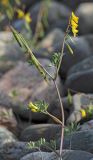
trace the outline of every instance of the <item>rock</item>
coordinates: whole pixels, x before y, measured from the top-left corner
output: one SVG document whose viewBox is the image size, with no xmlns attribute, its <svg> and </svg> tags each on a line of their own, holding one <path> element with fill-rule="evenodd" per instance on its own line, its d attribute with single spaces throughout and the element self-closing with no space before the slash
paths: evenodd
<svg viewBox="0 0 93 160">
<path fill-rule="evenodd" d="M 92 60 L 93 62 L 93 56 L 92 56 L 88 58 L 87 58 L 79 63 L 73 66 L 69 71 L 67 76 L 69 76 L 76 73 L 82 73 L 83 71 L 83 73 L 93 69 L 93 65 Z"/>
<path fill-rule="evenodd" d="M 39 58 L 44 58 L 51 59 L 52 56 L 55 51 L 54 45 L 55 47 L 55 45 L 59 46 L 60 42 L 64 41 L 63 40 L 64 34 L 64 32 L 57 28 L 53 29 L 53 31 L 49 32 L 45 37 L 39 44 L 38 42 L 38 46 L 37 49 L 33 49 L 34 54 Z"/>
<path fill-rule="evenodd" d="M 64 150 L 63 153 L 63 159 L 68 160 L 72 160 L 70 159 L 77 160 L 82 160 L 85 159 L 83 160 L 87 159 L 85 160 L 89 159 L 90 160 L 91 157 L 93 157 L 93 154 L 83 151 L 79 150 Z"/>
<path fill-rule="evenodd" d="M 86 39 L 91 49 L 92 54 L 93 52 L 93 35 L 91 34 L 87 34 L 89 35 L 84 35 L 85 41 Z"/>
<path fill-rule="evenodd" d="M 53 1 L 51 1 L 50 5 L 49 3 L 48 12 L 48 19 L 47 17 L 48 25 L 48 29 L 49 31 L 52 27 L 53 30 L 53 26 L 55 28 L 56 26 L 56 28 L 60 25 L 57 23 L 61 21 L 62 22 L 61 29 L 64 28 L 62 29 L 66 28 L 63 26 L 66 26 L 68 19 L 69 16 L 71 12 L 69 8 L 64 5 L 63 5 L 60 3 Z M 31 24 L 31 29 L 34 30 L 35 30 L 37 16 L 40 9 L 41 3 L 38 3 L 36 4 L 32 7 L 31 8 L 29 11 L 31 14 L 31 16 L 33 20 Z"/>
<path fill-rule="evenodd" d="M 70 134 L 66 136 L 65 136 L 64 140 L 64 144 L 63 148 L 66 149 L 72 148 L 70 149 L 74 150 L 72 149 L 77 150 L 81 150 L 86 151 L 92 153 L 93 153 L 93 129 L 89 129 L 91 130 L 82 131 L 78 131 Z M 59 137 L 58 143 L 60 146 L 60 139 Z"/>
<path fill-rule="evenodd" d="M 0 59 L 2 60 L 9 61 L 7 60 L 11 61 L 9 60 L 14 61 L 16 61 L 21 59 L 22 60 L 24 56 L 21 50 L 18 45 L 19 44 L 16 44 L 10 41 L 9 43 L 2 41 L 0 41 Z"/>
<path fill-rule="evenodd" d="M 5 127 L 1 126 L 0 127 L 0 147 L 1 149 L 3 145 L 8 143 L 15 142 L 17 140 L 13 133 L 7 130 Z"/>
<path fill-rule="evenodd" d="M 60 125 L 50 124 L 40 124 L 36 125 L 32 125 L 26 128 L 22 133 L 20 137 L 21 140 L 24 141 L 36 141 L 40 139 L 40 138 L 44 138 L 47 140 L 45 141 L 55 140 L 57 138 L 57 134 L 59 131 L 60 129 L 61 131 L 61 126 Z"/>
<path fill-rule="evenodd" d="M 80 34 L 86 34 L 93 33 L 93 22 L 91 20 L 93 17 L 93 2 L 89 2 L 91 3 L 88 2 L 86 3 L 84 3 L 80 4 L 76 11 L 76 13 L 79 18 L 79 30 Z M 87 11 L 86 9 L 87 6 Z"/>
<path fill-rule="evenodd" d="M 71 39 L 73 39 L 73 43 L 71 40 L 68 40 L 68 44 L 69 44 L 73 51 L 73 55 L 71 54 L 67 47 L 65 47 L 63 59 L 60 70 L 60 73 L 61 77 L 66 77 L 67 74 L 70 68 L 74 65 L 86 58 L 90 56 L 91 54 L 92 56 L 91 52 L 88 42 L 82 37 L 76 37 Z"/>
<path fill-rule="evenodd" d="M 71 68 L 71 71 L 70 69 L 65 83 L 65 89 L 67 90 L 69 88 L 76 91 L 87 93 L 92 93 L 92 89 L 93 87 L 91 82 L 93 75 L 93 63 L 92 65 L 93 56 L 91 57 L 90 57 L 77 64 Z M 87 79 L 87 81 L 84 80 Z"/>
<path fill-rule="evenodd" d="M 57 160 L 58 158 L 54 153 L 42 152 L 34 152 L 36 153 L 32 153 L 27 155 L 20 159 L 21 160 L 30 160 L 35 158 L 35 160 L 42 160 L 40 159 L 44 158 L 44 160 Z"/>
<path fill-rule="evenodd" d="M 76 160 L 90 160 L 91 157 L 92 159 L 93 155 L 93 154 L 87 153 L 89 152 L 79 151 L 65 151 L 63 154 L 63 158 L 65 158 L 65 160 L 73 160 L 71 159 Z M 59 159 L 58 155 L 56 155 L 53 151 L 52 153 L 46 152 L 34 152 L 36 153 L 32 153 L 27 155 L 20 159 L 21 160 L 31 160 L 35 158 L 35 160 L 41 160 L 41 158 L 45 160 L 58 160 Z"/>
<path fill-rule="evenodd" d="M 12 42 L 13 38 L 13 36 L 12 32 L 7 32 L 4 31 L 0 32 L 0 41 L 2 41 L 6 43 Z"/>
<path fill-rule="evenodd" d="M 13 36 L 11 32 L 1 32 L 0 35 L 0 74 L 1 76 L 8 71 L 14 67 L 19 60 L 23 60 L 24 62 L 25 58 L 25 57 L 19 46 L 14 41 Z"/>
<path fill-rule="evenodd" d="M 72 4 L 72 0 L 67 1 L 69 0 L 62 0 L 62 3 L 64 3 L 67 7 L 68 5 L 71 9 L 75 10 L 78 6 L 78 5 L 83 3 L 86 2 L 93 2 L 92 0 L 78 0 L 80 1 L 77 0 L 73 1 L 73 2 Z M 61 0 L 60 0 L 60 1 L 61 1 Z"/>
<path fill-rule="evenodd" d="M 52 52 L 52 46 L 59 43 L 63 41 L 64 35 L 64 31 L 63 33 L 60 29 L 56 28 L 54 30 L 49 33 L 48 34 L 38 45 L 40 48 L 47 48 L 48 51 Z"/>
<path fill-rule="evenodd" d="M 80 131 L 84 131 L 88 130 L 93 129 L 93 120 L 91 120 L 81 125 L 80 126 Z"/>
<path fill-rule="evenodd" d="M 76 122 L 78 122 L 83 119 L 81 115 L 80 109 L 81 110 L 82 109 L 86 109 L 91 105 L 93 104 L 93 95 L 91 94 L 77 94 L 73 96 L 73 102 L 72 106 L 73 106 L 70 114 L 68 120 L 67 118 L 67 123 Z M 88 118 L 88 112 L 87 114 L 86 112 L 87 116 L 84 118 Z"/>
<path fill-rule="evenodd" d="M 5 127 L 14 133 L 17 129 L 17 122 L 15 117 L 11 108 L 6 108 L 2 106 L 0 106 L 0 126 L 4 126 Z"/>
<path fill-rule="evenodd" d="M 6 30 L 8 28 L 9 29 L 8 23 L 9 25 L 9 20 L 7 16 L 6 16 L 2 19 L 2 23 L 0 25 L 0 30 L 2 33 L 2 30 Z"/>
<path fill-rule="evenodd" d="M 37 1 L 37 0 L 27 0 L 29 1 L 25 0 L 20 0 L 22 1 L 22 5 L 23 3 L 27 8 L 32 7 L 33 4 L 37 3 Z M 41 1 L 39 0 L 38 0 L 38 2 Z"/>
<path fill-rule="evenodd" d="M 28 118 L 30 114 L 30 112 L 27 107 L 28 103 L 31 101 L 44 100 L 49 104 L 56 99 L 57 93 L 55 89 L 54 85 L 51 81 L 50 84 L 50 85 L 43 80 L 43 79 L 35 67 L 30 65 L 26 63 L 20 62 L 15 68 L 7 73 L 1 78 L 0 85 L 0 91 L 5 93 L 8 97 L 10 97 L 9 103 L 11 104 L 11 100 L 12 102 L 13 110 L 16 114 L 20 114 L 23 118 Z M 31 117 L 32 117 L 33 120 L 42 120 L 47 119 L 47 116 L 43 115 L 45 114 L 36 113 L 32 113 Z M 45 66 L 53 75 L 54 71 L 54 68 L 46 67 L 51 62 L 45 59 L 39 59 L 43 66 Z M 61 92 L 61 85 L 60 80 L 58 77 L 57 83 Z M 49 109 L 50 111 L 52 108 L 52 106 L 50 106 Z M 6 102 L 6 106 L 7 104 L 9 102 Z M 0 101 L 3 101 L 3 97 L 2 100 Z M 5 102 L 0 102 L 3 103 Z"/>
<path fill-rule="evenodd" d="M 16 42 L 14 38 L 13 33 L 11 32 L 5 31 L 7 32 L 4 31 L 0 32 L 0 48 L 1 46 L 0 51 L 0 57 L 5 56 L 7 57 L 10 56 L 9 58 L 12 59 L 14 59 L 10 57 L 12 56 L 13 57 L 14 55 L 15 60 L 21 57 L 23 54 L 20 48 Z"/>
<path fill-rule="evenodd" d="M 63 97 L 62 100 L 63 105 L 64 109 L 65 121 L 66 123 L 66 119 L 67 120 L 72 109 L 72 104 L 69 103 L 68 98 L 69 97 Z M 56 101 L 51 104 L 49 104 L 53 106 L 52 109 L 51 114 L 55 116 L 59 119 L 61 120 L 62 119 L 61 116 L 62 118 L 61 114 L 61 110 L 59 102 L 59 100 L 57 97 Z M 55 123 L 55 121 L 50 118 L 49 117 L 48 123 Z"/>
<path fill-rule="evenodd" d="M 0 77 L 1 77 L 7 72 L 15 67 L 16 63 L 16 62 L 11 61 L 10 59 L 10 61 L 2 60 L 1 58 L 0 63 Z M 6 64 L 6 65 L 5 66 L 5 64 Z"/>
<path fill-rule="evenodd" d="M 35 149 L 30 149 L 27 145 L 27 143 L 23 142 L 16 141 L 14 142 L 8 143 L 3 145 L 3 147 L 0 147 L 0 158 L 3 158 L 1 159 L 0 160 L 7 160 L 5 159 L 10 160 L 18 160 L 24 156 L 29 153 L 35 152 L 37 150 Z"/>
<path fill-rule="evenodd" d="M 91 70 L 88 71 L 83 73 L 84 72 L 80 73 L 74 74 L 68 77 L 65 84 L 65 88 L 66 92 L 68 88 L 69 88 L 77 92 L 78 92 L 92 93 L 92 85 L 90 86 L 91 83 L 90 78 L 91 80 L 93 77 L 93 71 Z M 87 84 L 85 80 L 85 79 L 89 80 L 87 82 Z M 87 79 L 89 76 L 90 79 Z"/>
</svg>

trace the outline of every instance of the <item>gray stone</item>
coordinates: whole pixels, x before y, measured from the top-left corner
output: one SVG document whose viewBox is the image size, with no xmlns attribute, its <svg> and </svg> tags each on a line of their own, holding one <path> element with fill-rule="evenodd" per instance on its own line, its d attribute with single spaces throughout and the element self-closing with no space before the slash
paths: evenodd
<svg viewBox="0 0 93 160">
<path fill-rule="evenodd" d="M 72 0 L 67 1 L 69 0 L 62 0 L 62 3 L 64 3 L 67 7 L 68 5 L 71 9 L 75 10 L 78 6 L 80 4 L 86 2 L 93 2 L 92 0 L 78 0 L 80 1 L 76 0 L 72 2 Z M 61 1 L 61 0 L 60 0 L 60 1 Z"/>
<path fill-rule="evenodd" d="M 80 131 L 83 131 L 93 129 L 93 120 L 91 120 L 81 125 L 80 126 Z"/>
<path fill-rule="evenodd" d="M 22 133 L 20 137 L 21 140 L 24 141 L 36 141 L 40 139 L 40 138 L 44 138 L 47 140 L 45 141 L 49 141 L 53 139 L 54 141 L 57 137 L 57 132 L 58 134 L 59 130 L 61 130 L 61 126 L 60 125 L 50 124 L 40 124 L 36 125 L 32 125 L 26 128 Z"/>
<path fill-rule="evenodd" d="M 23 142 L 16 141 L 14 142 L 10 142 L 3 145 L 3 147 L 0 147 L 0 157 L 1 159 L 0 160 L 7 160 L 5 159 L 10 160 L 18 160 L 24 156 L 30 153 L 37 151 L 38 150 L 29 148 L 27 143 Z"/>
<path fill-rule="evenodd" d="M 84 160 L 82 159 L 87 160 L 89 159 L 90 160 L 91 157 L 93 157 L 93 154 L 83 151 L 77 150 L 66 150 L 68 151 L 64 151 L 63 154 L 63 159 L 69 160 L 73 160 L 71 159 L 76 160 Z"/>
<path fill-rule="evenodd" d="M 69 88 L 73 90 L 82 92 L 87 93 L 92 93 L 92 90 L 93 86 L 91 82 L 93 77 L 93 66 L 92 59 L 93 61 L 93 56 L 91 57 L 90 57 L 77 64 L 70 69 L 72 70 L 69 70 L 67 78 L 65 84 L 65 89 L 67 90 Z"/>
<path fill-rule="evenodd" d="M 37 3 L 37 1 L 37 0 L 27 0 L 29 1 L 25 0 L 21 0 L 24 5 L 28 8 L 32 6 L 33 4 Z M 38 2 L 41 1 L 39 0 L 38 0 Z"/>
<path fill-rule="evenodd" d="M 5 127 L 12 132 L 15 133 L 17 129 L 17 122 L 14 114 L 11 108 L 5 108 L 5 107 L 0 105 L 0 125 Z"/>
<path fill-rule="evenodd" d="M 1 149 L 3 145 L 8 143 L 15 142 L 17 140 L 13 133 L 8 130 L 4 127 L 2 126 L 0 126 L 0 149 Z"/>
<path fill-rule="evenodd" d="M 64 151 L 63 154 L 63 158 L 66 160 L 73 160 L 71 159 L 76 160 L 90 160 L 91 157 L 92 159 L 93 155 L 93 154 L 87 153 L 89 152 L 79 151 Z M 59 158 L 57 154 L 56 156 L 56 154 L 52 152 L 53 153 L 45 152 L 34 152 L 36 153 L 32 153 L 27 155 L 20 159 L 21 160 L 33 160 L 31 159 L 40 160 L 42 159 L 47 160 L 58 160 Z"/>
<path fill-rule="evenodd" d="M 16 114 L 20 114 L 23 117 L 28 119 L 30 114 L 30 112 L 27 107 L 27 104 L 31 101 L 44 100 L 49 104 L 56 99 L 57 93 L 54 86 L 53 82 L 50 82 L 50 84 L 46 83 L 37 70 L 34 66 L 30 66 L 30 65 L 26 63 L 20 62 L 15 68 L 7 73 L 1 78 L 0 85 L 0 92 L 4 92 L 8 97 L 10 97 L 9 101 L 10 105 L 12 102 L 13 109 Z M 47 116 L 43 115 L 45 114 L 36 113 L 32 113 L 31 117 L 32 117 L 33 120 L 38 120 L 47 119 Z M 43 66 L 45 66 L 53 75 L 54 71 L 54 68 L 47 67 L 50 63 L 51 62 L 45 59 L 39 59 Z M 58 77 L 57 82 L 60 90 L 61 92 L 61 85 L 60 80 Z M 5 102 L 3 102 L 4 98 L 2 95 L 1 103 L 3 105 L 2 103 L 5 103 Z M 52 106 L 50 106 L 49 109 L 50 111 L 52 108 Z M 6 100 L 6 102 L 6 106 L 8 102 Z"/>
<path fill-rule="evenodd" d="M 4 41 L 0 41 L 0 59 L 3 60 L 9 60 L 10 62 L 10 60 L 14 61 L 17 60 L 21 60 L 19 59 L 23 60 L 24 56 L 24 55 L 18 45 L 19 44 L 14 43 L 16 42 L 11 42 L 11 41 L 8 43 Z"/>
<path fill-rule="evenodd" d="M 62 22 L 64 23 L 60 26 L 64 25 L 62 26 L 65 26 L 67 22 L 65 21 L 68 21 L 68 18 L 71 12 L 69 8 L 62 4 L 54 1 L 51 1 L 51 2 L 48 9 L 48 29 L 50 30 L 51 27 L 54 28 L 59 26 L 55 23 L 57 22 L 57 23 L 61 21 Z M 31 14 L 31 16 L 33 20 L 31 24 L 32 31 L 33 30 L 35 30 L 37 16 L 40 9 L 41 3 L 38 3 L 36 4 L 32 7 L 31 8 L 29 11 Z M 62 30 L 62 27 L 61 28 Z"/>
<path fill-rule="evenodd" d="M 79 20 L 79 31 L 82 35 L 83 34 L 93 33 L 93 22 L 91 20 L 93 17 L 93 2 L 89 2 L 91 3 L 88 2 L 86 3 L 84 3 L 80 4 L 76 11 L 77 16 L 78 14 Z M 87 11 L 86 9 L 87 7 Z"/>
<path fill-rule="evenodd" d="M 33 160 L 31 159 L 39 160 L 43 159 L 46 160 L 57 160 L 58 158 L 54 153 L 42 152 L 34 152 L 36 153 L 32 153 L 27 155 L 20 159 L 21 160 Z"/>
<path fill-rule="evenodd" d="M 0 41 L 2 41 L 6 43 L 12 42 L 13 40 L 13 36 L 12 32 L 7 32 L 4 31 L 0 32 Z"/>
<path fill-rule="evenodd" d="M 65 149 L 69 149 L 69 148 L 73 150 L 73 149 L 76 150 L 81 150 L 86 151 L 92 153 L 93 153 L 93 129 L 89 129 L 91 130 L 81 131 L 79 131 L 72 133 L 67 136 L 65 136 L 64 140 L 64 144 L 63 148 Z M 60 139 L 59 137 L 58 143 L 60 146 Z"/>
<path fill-rule="evenodd" d="M 93 62 L 92 64 L 93 60 L 93 56 L 92 56 L 88 58 L 87 58 L 79 63 L 73 66 L 69 71 L 67 76 L 69 76 L 76 73 L 83 73 L 93 69 Z"/>
<path fill-rule="evenodd" d="M 52 46 L 59 43 L 63 41 L 64 35 L 64 31 L 63 33 L 60 29 L 56 28 L 54 30 L 49 33 L 48 34 L 38 45 L 40 48 L 47 48 L 48 52 L 52 52 Z"/>
<path fill-rule="evenodd" d="M 65 47 L 64 54 L 60 70 L 60 73 L 62 77 L 66 77 L 67 74 L 70 68 L 74 65 L 88 57 L 92 55 L 90 47 L 87 41 L 82 37 L 76 37 L 71 39 L 73 39 L 73 43 L 69 38 L 68 43 L 72 49 L 73 51 L 73 56 L 65 45 Z"/>
<path fill-rule="evenodd" d="M 34 54 L 39 58 L 46 58 L 51 59 L 51 57 L 55 51 L 55 46 L 56 44 L 59 49 L 60 47 L 60 42 L 62 42 L 63 41 L 64 33 L 63 31 L 57 28 L 55 28 L 55 30 L 54 28 L 52 32 L 51 30 L 40 43 L 38 43 L 37 47 L 38 45 L 37 49 L 33 49 Z"/>
<path fill-rule="evenodd" d="M 14 67 L 15 67 L 16 63 L 20 60 L 24 61 L 25 60 L 25 56 L 18 45 L 17 43 L 16 45 L 14 38 L 13 39 L 13 34 L 10 32 L 1 32 L 0 35 L 0 72 L 1 76 L 5 73 L 10 70 Z"/>
<path fill-rule="evenodd" d="M 1 57 L 0 64 L 0 73 L 1 77 L 7 72 L 12 69 L 13 69 L 14 66 L 15 68 L 16 62 L 12 62 L 10 59 L 10 61 L 2 60 L 2 59 Z M 6 64 L 6 65 L 5 66 L 5 64 Z"/>
<path fill-rule="evenodd" d="M 92 54 L 93 52 L 93 34 L 87 34 L 89 35 L 84 35 L 84 37 L 87 41 L 91 49 Z"/>
</svg>

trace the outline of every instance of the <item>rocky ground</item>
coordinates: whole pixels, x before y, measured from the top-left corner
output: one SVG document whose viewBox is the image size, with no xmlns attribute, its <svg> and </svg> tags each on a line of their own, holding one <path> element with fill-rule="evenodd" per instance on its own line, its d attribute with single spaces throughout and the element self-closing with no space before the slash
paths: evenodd
<svg viewBox="0 0 93 160">
<path fill-rule="evenodd" d="M 53 84 L 48 85 L 42 78 L 34 66 L 30 66 L 27 62 L 24 54 L 15 41 L 11 32 L 1 31 L 0 34 L 0 160 L 57 160 L 58 156 L 57 154 L 60 147 L 60 140 L 61 126 L 57 124 L 49 117 L 43 114 L 39 113 L 33 113 L 27 108 L 27 104 L 31 101 L 41 100 L 45 100 L 49 105 L 48 111 L 52 114 L 61 119 L 61 113 L 56 90 Z M 48 28 L 46 29 L 44 38 L 38 42 L 38 50 L 32 47 L 33 52 L 42 64 L 52 73 L 54 72 L 51 68 L 47 67 L 50 63 L 51 56 L 55 52 L 60 52 L 65 31 L 68 21 L 69 16 L 73 10 L 79 18 L 79 34 L 77 38 L 72 38 L 74 42 L 69 41 L 70 45 L 74 52 L 74 55 L 71 55 L 65 45 L 64 55 L 57 81 L 61 95 L 63 103 L 65 115 L 65 123 L 67 127 L 71 122 L 79 124 L 79 128 L 71 133 L 65 135 L 64 139 L 63 152 L 63 159 L 68 160 L 93 160 L 93 113 L 91 116 L 87 115 L 86 118 L 82 118 L 80 110 L 81 108 L 87 109 L 90 104 L 93 109 L 93 61 L 93 19 L 93 0 L 60 0 L 58 1 L 52 1 L 48 13 Z M 36 141 L 41 138 L 45 138 L 47 142 L 52 139 L 56 141 L 56 147 L 57 153 L 51 152 L 46 148 L 44 148 L 39 151 L 35 148 L 29 148 L 27 144 L 30 141 Z M 22 0 L 25 4 L 32 17 L 31 27 L 33 34 L 36 24 L 36 20 L 38 13 L 40 7 L 41 1 L 33 0 Z M 23 23 L 22 21 L 17 21 L 13 23 L 13 26 L 20 30 L 21 30 Z M 70 89 L 71 97 L 71 102 L 69 102 L 68 95 L 68 89 Z"/>
</svg>

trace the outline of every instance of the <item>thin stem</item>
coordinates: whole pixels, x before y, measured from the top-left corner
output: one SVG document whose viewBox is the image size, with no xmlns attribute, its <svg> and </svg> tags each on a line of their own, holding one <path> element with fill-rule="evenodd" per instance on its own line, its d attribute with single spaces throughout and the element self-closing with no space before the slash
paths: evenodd
<svg viewBox="0 0 93 160">
<path fill-rule="evenodd" d="M 59 62 L 56 73 L 54 79 L 55 81 L 56 79 L 58 75 L 58 74 L 61 64 L 64 52 L 65 43 L 65 39 L 66 39 L 69 29 L 70 25 L 70 19 L 69 17 L 69 22 L 64 36 L 62 46 L 60 58 Z"/>
<path fill-rule="evenodd" d="M 61 108 L 62 120 L 62 125 L 63 123 L 62 127 L 61 136 L 60 149 L 60 158 L 61 160 L 62 152 L 63 145 L 64 131 L 64 126 L 63 128 L 64 124 L 64 111 L 61 97 L 58 87 L 56 81 L 54 81 L 54 84 L 56 88 L 59 100 Z"/>
<path fill-rule="evenodd" d="M 53 78 L 51 74 L 43 67 L 39 61 L 38 60 L 38 65 L 36 65 L 37 69 L 41 72 L 42 71 L 38 68 L 40 67 L 53 81 Z M 30 48 L 27 46 L 28 48 L 27 47 L 29 55 L 32 59 L 32 55 L 35 60 L 34 61 L 34 63 L 37 59 L 33 56 L 33 54 Z"/>
<path fill-rule="evenodd" d="M 45 145 L 42 146 L 44 146 L 48 149 L 53 152 L 59 157 L 59 153 L 57 153 L 57 151 L 53 149 L 49 146 L 48 147 L 45 143 Z"/>
<path fill-rule="evenodd" d="M 48 112 L 46 111 L 45 113 L 53 119 L 53 120 L 62 125 L 63 129 L 65 127 L 61 121 L 59 119 Z"/>
</svg>

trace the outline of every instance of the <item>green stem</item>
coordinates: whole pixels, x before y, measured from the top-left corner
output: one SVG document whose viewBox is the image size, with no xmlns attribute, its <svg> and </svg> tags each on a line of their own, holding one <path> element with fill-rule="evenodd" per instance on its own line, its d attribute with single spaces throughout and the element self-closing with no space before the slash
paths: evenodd
<svg viewBox="0 0 93 160">
<path fill-rule="evenodd" d="M 54 79 L 55 81 L 56 79 L 58 75 L 58 74 L 61 64 L 64 53 L 65 41 L 66 38 L 69 30 L 70 24 L 70 17 L 69 19 L 69 23 L 66 30 L 63 40 L 61 52 L 59 63 L 57 69 Z"/>
</svg>

